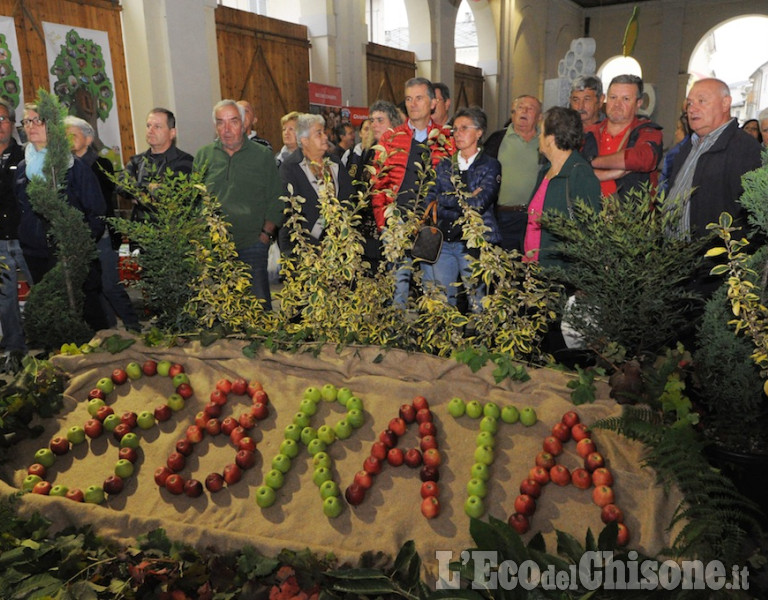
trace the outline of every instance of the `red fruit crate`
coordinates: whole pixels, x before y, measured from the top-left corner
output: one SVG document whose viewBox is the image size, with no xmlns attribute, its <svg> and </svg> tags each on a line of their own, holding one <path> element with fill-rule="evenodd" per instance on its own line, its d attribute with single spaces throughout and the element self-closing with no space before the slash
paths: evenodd
<svg viewBox="0 0 768 600">
<path fill-rule="evenodd" d="M 140 268 L 137 262 L 131 256 L 120 256 L 118 259 L 118 268 L 120 281 L 136 281 L 140 279 L 139 273 Z"/>
</svg>

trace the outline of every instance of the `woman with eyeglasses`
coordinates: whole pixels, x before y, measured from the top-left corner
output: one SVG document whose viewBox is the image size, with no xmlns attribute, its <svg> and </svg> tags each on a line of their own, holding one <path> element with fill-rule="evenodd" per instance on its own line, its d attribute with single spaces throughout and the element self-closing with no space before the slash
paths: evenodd
<svg viewBox="0 0 768 600">
<path fill-rule="evenodd" d="M 485 234 L 485 241 L 496 245 L 502 241 L 494 210 L 501 181 L 501 165 L 496 159 L 484 153 L 479 145 L 487 126 L 486 114 L 478 107 L 470 107 L 457 110 L 453 122 L 453 135 L 457 152 L 451 157 L 444 158 L 437 166 L 435 185 L 428 191 L 427 202 L 437 200 L 437 211 L 438 225 L 444 236 L 442 249 L 434 268 L 435 281 L 444 289 L 449 305 L 457 306 L 457 283 L 460 279 L 467 289 L 470 308 L 473 312 L 480 312 L 480 301 L 485 293 L 481 284 L 473 291 L 469 291 L 470 259 L 480 257 L 477 248 L 469 248 L 463 237 L 462 227 L 457 221 L 464 211 L 458 200 L 458 192 L 462 195 L 470 209 L 479 213 L 488 229 Z M 455 182 L 457 178 L 460 183 L 458 191 Z"/>
<path fill-rule="evenodd" d="M 36 177 L 47 179 L 50 175 L 45 169 L 48 139 L 46 122 L 39 116 L 37 104 L 25 104 L 22 124 L 27 140 L 24 160 L 19 164 L 15 184 L 15 189 L 21 212 L 19 231 L 19 241 L 33 278 L 34 283 L 38 283 L 55 264 L 57 259 L 54 242 L 48 238 L 49 223 L 32 208 L 27 192 L 27 187 L 31 178 Z M 69 168 L 65 177 L 65 192 L 68 203 L 83 213 L 83 219 L 90 229 L 95 244 L 103 235 L 105 228 L 104 218 L 106 206 L 98 181 L 92 170 L 79 159 L 70 154 Z M 84 319 L 94 330 L 108 328 L 108 323 L 100 303 L 101 275 L 98 259 L 91 263 L 88 277 L 84 285 L 85 298 Z"/>
</svg>

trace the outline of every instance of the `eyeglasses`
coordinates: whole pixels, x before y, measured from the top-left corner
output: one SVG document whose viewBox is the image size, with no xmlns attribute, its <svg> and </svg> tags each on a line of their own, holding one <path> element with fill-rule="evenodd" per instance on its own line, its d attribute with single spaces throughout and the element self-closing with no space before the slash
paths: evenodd
<svg viewBox="0 0 768 600">
<path fill-rule="evenodd" d="M 475 126 L 458 126 L 460 127 L 455 127 L 451 130 L 454 134 L 458 132 L 464 133 L 472 129 L 479 129 L 479 127 Z"/>
<path fill-rule="evenodd" d="M 27 127 L 31 125 L 40 125 L 45 123 L 45 120 L 40 118 L 41 117 L 34 117 L 30 119 L 23 119 L 22 118 L 21 123 L 23 127 Z"/>
</svg>

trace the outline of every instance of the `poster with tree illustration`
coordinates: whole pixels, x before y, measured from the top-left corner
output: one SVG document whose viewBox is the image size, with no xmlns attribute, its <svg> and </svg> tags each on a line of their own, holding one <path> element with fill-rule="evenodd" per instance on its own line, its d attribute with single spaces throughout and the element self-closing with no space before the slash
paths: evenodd
<svg viewBox="0 0 768 600">
<path fill-rule="evenodd" d="M 95 132 L 94 146 L 100 155 L 107 156 L 117 168 L 121 167 L 119 126 L 115 104 L 112 67 L 108 36 L 106 32 L 43 22 L 48 58 L 51 89 L 68 110 L 69 114 L 79 117 L 90 123 Z"/>
<path fill-rule="evenodd" d="M 7 101 L 15 110 L 23 97 L 23 87 L 20 75 L 21 71 L 14 18 L 9 17 L 0 17 L 0 97 Z"/>
</svg>

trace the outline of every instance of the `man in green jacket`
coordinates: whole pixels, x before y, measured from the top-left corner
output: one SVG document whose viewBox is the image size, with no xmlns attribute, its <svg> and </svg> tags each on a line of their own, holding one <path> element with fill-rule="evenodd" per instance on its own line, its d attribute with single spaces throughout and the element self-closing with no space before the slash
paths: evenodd
<svg viewBox="0 0 768 600">
<path fill-rule="evenodd" d="M 243 109 L 233 100 L 227 99 L 219 102 L 214 106 L 213 115 L 217 138 L 214 142 L 199 149 L 194 160 L 194 168 L 204 173 L 204 181 L 209 192 L 215 195 L 221 203 L 224 217 L 230 224 L 230 231 L 240 259 L 250 266 L 253 292 L 257 298 L 262 299 L 266 310 L 272 310 L 267 268 L 269 246 L 283 220 L 284 202 L 280 199 L 283 190 L 277 169 L 271 152 L 259 144 L 247 143 L 244 125 L 245 117 Z"/>
</svg>

